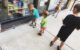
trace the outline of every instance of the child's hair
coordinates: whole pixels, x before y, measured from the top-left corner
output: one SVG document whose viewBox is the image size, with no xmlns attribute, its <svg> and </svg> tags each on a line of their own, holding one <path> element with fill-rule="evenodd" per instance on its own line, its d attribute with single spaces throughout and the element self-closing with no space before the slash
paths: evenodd
<svg viewBox="0 0 80 50">
<path fill-rule="evenodd" d="M 28 7 L 30 6 L 34 6 L 33 7 L 35 6 L 31 3 L 30 4 L 29 2 Z"/>
<path fill-rule="evenodd" d="M 80 12 L 80 4 L 77 4 L 73 7 L 77 9 L 77 12 Z"/>
<path fill-rule="evenodd" d="M 49 12 L 46 10 L 45 11 L 44 9 L 43 14 L 47 16 L 49 15 Z"/>
<path fill-rule="evenodd" d="M 10 11 L 8 12 L 12 14 L 13 12 L 14 11 Z"/>
</svg>

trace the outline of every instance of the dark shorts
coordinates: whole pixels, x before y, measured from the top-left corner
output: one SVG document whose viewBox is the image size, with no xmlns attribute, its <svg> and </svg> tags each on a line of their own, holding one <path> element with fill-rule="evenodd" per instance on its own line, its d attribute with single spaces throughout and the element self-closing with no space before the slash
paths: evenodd
<svg viewBox="0 0 80 50">
<path fill-rule="evenodd" d="M 66 40 L 70 35 L 73 31 L 75 29 L 72 27 L 62 26 L 58 34 L 57 33 L 57 37 L 59 37 L 61 41 L 65 42 Z"/>
</svg>

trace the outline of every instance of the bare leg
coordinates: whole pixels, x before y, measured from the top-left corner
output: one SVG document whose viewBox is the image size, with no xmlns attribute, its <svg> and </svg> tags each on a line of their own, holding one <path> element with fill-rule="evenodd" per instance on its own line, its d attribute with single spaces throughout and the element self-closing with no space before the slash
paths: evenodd
<svg viewBox="0 0 80 50">
<path fill-rule="evenodd" d="M 53 43 L 59 38 L 56 36 L 53 41 Z"/>
<path fill-rule="evenodd" d="M 42 33 L 44 33 L 44 29 L 42 27 L 40 31 L 38 34 L 40 36 L 42 36 Z"/>
<path fill-rule="evenodd" d="M 37 27 L 36 26 L 36 19 L 33 19 L 33 28 Z"/>
<path fill-rule="evenodd" d="M 31 23 L 32 22 L 30 25 L 31 27 L 32 25 L 34 29 L 36 25 L 36 23 L 35 19 L 32 19 Z"/>
<path fill-rule="evenodd" d="M 65 42 L 61 42 L 60 47 L 61 49 L 63 47 L 64 43 Z"/>
<path fill-rule="evenodd" d="M 34 23 L 34 26 L 36 26 L 36 20 Z"/>
<path fill-rule="evenodd" d="M 40 32 L 43 33 L 44 33 L 45 30 L 43 29 L 42 28 Z"/>
<path fill-rule="evenodd" d="M 37 27 L 36 26 L 36 22 L 34 20 L 33 24 L 33 28 Z"/>
<path fill-rule="evenodd" d="M 34 22 L 32 19 L 32 26 Z"/>
<path fill-rule="evenodd" d="M 30 26 L 33 26 L 33 22 L 34 23 L 32 19 Z"/>
<path fill-rule="evenodd" d="M 61 42 L 60 46 L 57 47 L 57 50 L 61 50 L 62 46 L 63 48 L 64 42 Z"/>
<path fill-rule="evenodd" d="M 50 42 L 50 46 L 52 46 L 58 38 L 57 36 L 53 39 L 54 40 Z"/>
</svg>

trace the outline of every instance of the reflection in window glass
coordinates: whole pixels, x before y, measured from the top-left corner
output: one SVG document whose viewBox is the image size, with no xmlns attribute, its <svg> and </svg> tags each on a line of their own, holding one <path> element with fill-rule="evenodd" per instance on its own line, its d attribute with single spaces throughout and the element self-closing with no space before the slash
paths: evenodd
<svg viewBox="0 0 80 50">
<path fill-rule="evenodd" d="M 28 6 L 28 3 L 33 3 L 33 0 L 11 0 L 11 1 L 8 1 L 8 14 L 9 16 L 12 16 L 13 14 L 17 13 L 17 14 L 21 14 L 23 16 L 29 15 L 28 8 L 27 6 Z M 12 15 L 11 15 L 12 14 Z"/>
<path fill-rule="evenodd" d="M 47 4 L 48 0 L 39 0 L 40 4 L 39 2 L 39 7 L 38 8 L 41 13 L 45 8 L 46 10 L 46 2 Z"/>
<path fill-rule="evenodd" d="M 51 10 L 55 9 L 55 8 L 59 2 L 61 0 L 51 0 L 49 6 L 48 10 Z"/>
<path fill-rule="evenodd" d="M 67 7 L 65 6 L 67 2 L 67 0 L 51 0 L 49 6 L 48 10 L 54 10 L 56 6 L 60 3 L 60 8 L 63 9 Z"/>
<path fill-rule="evenodd" d="M 0 0 L 0 19 L 4 18 L 7 14 L 7 0 Z M 5 15 L 4 16 L 4 14 L 5 14 Z"/>
</svg>

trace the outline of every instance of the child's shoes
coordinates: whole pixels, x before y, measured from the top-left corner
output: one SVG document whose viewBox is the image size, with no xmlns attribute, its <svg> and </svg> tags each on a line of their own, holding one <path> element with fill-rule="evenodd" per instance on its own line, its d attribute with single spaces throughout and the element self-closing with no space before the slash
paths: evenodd
<svg viewBox="0 0 80 50">
<path fill-rule="evenodd" d="M 32 22 L 30 25 L 31 26 L 33 26 Z"/>
<path fill-rule="evenodd" d="M 42 33 L 39 32 L 38 35 L 41 36 L 42 36 Z"/>
</svg>

